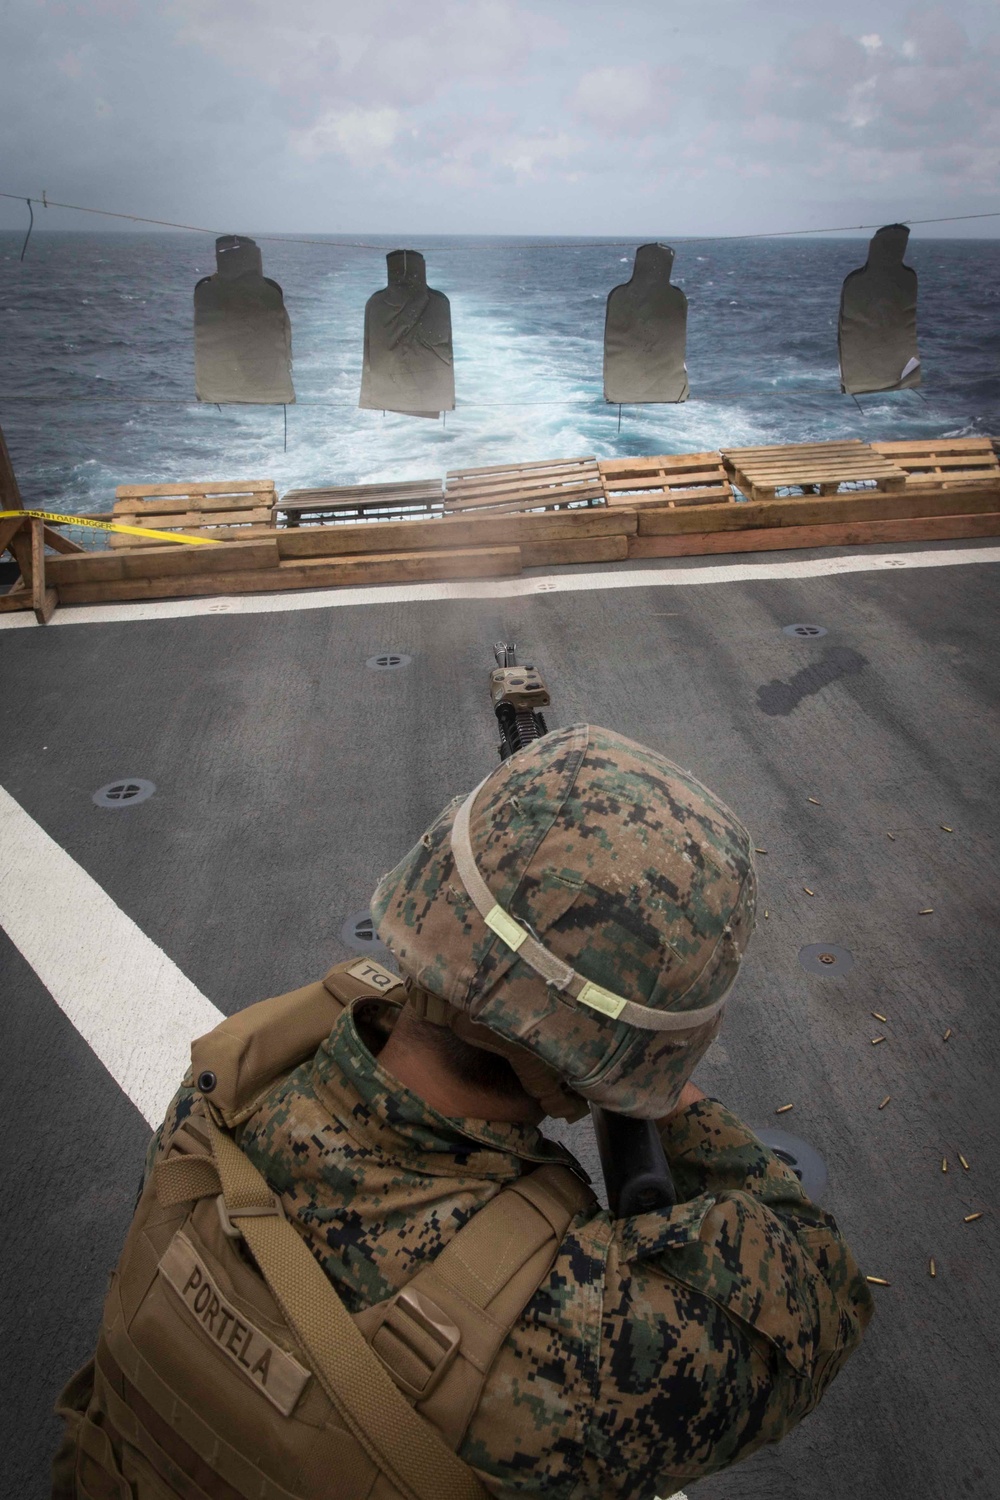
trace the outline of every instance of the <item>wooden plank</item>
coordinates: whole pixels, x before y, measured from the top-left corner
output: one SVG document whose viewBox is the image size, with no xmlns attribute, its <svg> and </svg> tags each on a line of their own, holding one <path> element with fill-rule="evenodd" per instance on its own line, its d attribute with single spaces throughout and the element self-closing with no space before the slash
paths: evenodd
<svg viewBox="0 0 1000 1500">
<path fill-rule="evenodd" d="M 948 471 L 944 473 L 912 473 L 907 477 L 906 489 L 912 491 L 927 487 L 942 486 L 946 487 L 985 486 L 996 489 L 1000 484 L 1000 468 L 995 469 Z"/>
<path fill-rule="evenodd" d="M 21 581 L 30 594 L 32 582 L 32 537 L 29 523 L 25 522 L 10 540 L 9 547 L 20 569 Z"/>
<path fill-rule="evenodd" d="M 845 439 L 822 443 L 816 443 L 773 445 L 745 448 L 731 448 L 719 449 L 724 461 L 737 461 L 779 453 L 785 453 L 791 455 L 806 453 L 844 451 L 853 453 L 872 446 L 859 439 Z"/>
<path fill-rule="evenodd" d="M 609 459 L 598 460 L 598 468 L 603 477 L 616 479 L 634 474 L 642 474 L 654 469 L 670 472 L 680 472 L 686 469 L 711 468 L 717 470 L 722 467 L 721 453 L 717 450 L 708 452 Z"/>
<path fill-rule="evenodd" d="M 60 588 L 60 600 L 64 605 L 143 599 L 270 592 L 304 588 L 402 583 L 421 580 L 490 578 L 515 575 L 521 571 L 521 553 L 518 547 L 464 549 L 452 552 L 377 554 L 364 557 L 302 560 L 246 572 L 221 572 L 212 574 L 114 580 L 65 585 Z"/>
<path fill-rule="evenodd" d="M 0 555 L 9 548 L 14 537 L 27 524 L 21 516 L 0 521 Z"/>
<path fill-rule="evenodd" d="M 624 535 L 592 538 L 570 538 L 522 545 L 522 567 L 551 566 L 598 562 L 622 561 L 628 558 L 630 538 Z"/>
<path fill-rule="evenodd" d="M 44 536 L 46 545 L 61 554 L 74 554 L 84 552 L 86 549 L 64 536 L 51 525 L 44 523 Z M 0 546 L 0 551 L 4 550 Z"/>
<path fill-rule="evenodd" d="M 824 483 L 838 484 L 842 483 L 873 482 L 880 485 L 894 483 L 904 485 L 907 476 L 903 470 L 883 471 L 867 466 L 862 470 L 851 472 L 835 468 L 822 468 L 767 472 L 739 471 L 753 486 L 779 488 Z"/>
<path fill-rule="evenodd" d="M 668 489 L 673 485 L 689 487 L 699 484 L 709 485 L 727 481 L 727 477 L 721 465 L 713 469 L 682 471 L 673 474 L 653 473 L 634 474 L 614 479 L 605 474 L 604 485 L 606 492 L 615 492 L 655 488 Z"/>
<path fill-rule="evenodd" d="M 277 503 L 278 509 L 285 509 L 286 505 L 297 506 L 316 501 L 338 504 L 342 501 L 351 502 L 355 500 L 438 499 L 443 498 L 443 482 L 440 478 L 381 483 L 292 490 L 285 493 Z"/>
<path fill-rule="evenodd" d="M 695 509 L 640 510 L 637 517 L 639 535 L 667 535 L 711 531 L 729 531 L 759 528 L 851 522 L 863 520 L 904 519 L 926 516 L 984 513 L 1000 508 L 996 496 L 982 489 L 943 491 L 933 494 L 864 492 L 826 498 L 806 497 L 730 505 L 721 504 Z"/>
<path fill-rule="evenodd" d="M 903 468 L 911 475 L 916 471 L 935 469 L 945 471 L 950 470 L 983 468 L 996 472 L 1000 467 L 996 456 L 990 448 L 988 452 L 952 455 L 947 454 L 913 455 L 908 457 L 900 455 L 895 460 L 896 465 Z"/>
<path fill-rule="evenodd" d="M 179 535 L 185 534 L 199 536 L 207 540 L 230 543 L 255 539 L 275 534 L 275 529 L 272 525 L 217 527 L 205 531 L 197 527 L 165 528 L 174 531 Z M 164 545 L 161 539 L 144 537 L 140 537 L 111 533 L 109 539 L 110 548 L 117 550 L 132 550 L 159 547 Z M 194 549 L 184 548 L 185 552 Z"/>
<path fill-rule="evenodd" d="M 31 610 L 33 606 L 32 593 L 30 589 L 25 588 L 9 591 L 4 594 L 0 594 L 0 614 Z"/>
<path fill-rule="evenodd" d="M 882 487 L 902 487 L 906 481 L 905 471 L 881 472 L 869 468 L 852 473 L 834 468 L 766 473 L 741 470 L 736 470 L 736 482 L 741 489 L 752 488 L 788 488 L 806 485 L 852 483 L 867 481 Z"/>
<path fill-rule="evenodd" d="M 445 481 L 501 472 L 516 473 L 528 473 L 541 470 L 567 470 L 597 463 L 595 456 L 572 459 L 535 461 L 512 465 L 495 465 L 478 468 L 459 469 L 448 471 Z"/>
<path fill-rule="evenodd" d="M 795 453 L 790 453 L 780 449 L 754 456 L 750 455 L 729 461 L 748 472 L 756 472 L 777 468 L 794 468 L 817 464 L 828 464 L 840 467 L 848 467 L 871 462 L 878 464 L 891 465 L 893 461 L 883 455 L 876 454 L 866 445 L 860 445 L 857 449 L 832 452 L 820 449 Z"/>
<path fill-rule="evenodd" d="M 599 483 L 558 490 L 529 491 L 519 494 L 515 491 L 476 497 L 471 495 L 448 495 L 445 500 L 444 510 L 449 514 L 459 510 L 487 509 L 504 505 L 510 508 L 519 510 L 594 500 L 604 500 L 603 491 Z"/>
<path fill-rule="evenodd" d="M 905 470 L 889 460 L 876 455 L 866 456 L 848 461 L 820 458 L 791 461 L 784 459 L 770 463 L 745 463 L 737 466 L 739 470 L 753 480 L 782 483 L 781 476 L 790 476 L 787 482 L 795 483 L 798 476 L 818 474 L 824 477 L 860 478 L 884 474 L 895 475 L 905 474 Z"/>
<path fill-rule="evenodd" d="M 32 584 L 32 607 L 39 625 L 48 623 L 58 603 L 58 596 L 56 590 L 46 582 L 46 570 L 44 525 L 41 520 L 33 518 L 31 522 Z"/>
<path fill-rule="evenodd" d="M 225 495 L 259 494 L 265 492 L 276 492 L 275 481 L 268 479 L 264 480 L 193 482 L 117 486 L 115 493 L 118 499 L 140 499 L 148 497 L 164 497 L 202 495 L 220 496 Z"/>
<path fill-rule="evenodd" d="M 130 510 L 128 501 L 118 501 L 114 508 L 114 518 L 128 526 L 156 526 L 160 531 L 171 526 L 219 526 L 270 525 L 272 515 L 268 505 L 259 505 L 251 510 L 187 510 L 179 505 L 170 511 Z"/>
<path fill-rule="evenodd" d="M 556 539 L 635 535 L 638 526 L 635 510 L 598 508 L 511 516 L 479 515 L 294 529 L 279 529 L 276 534 L 280 556 L 284 559 L 313 556 L 355 555 L 376 551 L 402 552 L 475 546 L 529 544 Z"/>
<path fill-rule="evenodd" d="M 777 499 L 776 490 L 780 488 L 788 488 L 793 487 L 786 483 L 781 485 L 767 484 L 754 484 L 746 487 L 742 487 L 752 501 L 768 501 Z M 905 488 L 905 482 L 894 479 L 879 482 L 875 488 L 862 492 L 847 492 L 850 493 L 865 493 L 872 495 L 901 491 Z M 839 485 L 822 482 L 817 485 L 822 496 L 835 496 L 839 491 Z M 802 489 L 809 489 L 811 485 L 803 484 Z"/>
<path fill-rule="evenodd" d="M 555 481 L 547 479 L 543 482 L 506 477 L 473 484 L 449 485 L 444 494 L 445 503 L 460 497 L 480 498 L 492 496 L 497 498 L 518 497 L 522 495 L 537 495 L 560 494 L 588 489 L 602 494 L 603 488 L 600 476 L 595 470 L 591 475 L 583 473 Z"/>
<path fill-rule="evenodd" d="M 276 536 L 273 532 L 269 540 L 230 543 L 223 546 L 184 549 L 183 557 L 179 556 L 181 549 L 167 544 L 154 549 L 97 552 L 47 560 L 49 575 L 60 588 L 65 584 L 121 580 L 126 578 L 190 575 L 209 573 L 244 571 L 279 566 L 279 551 Z"/>
<path fill-rule="evenodd" d="M 652 494 L 639 495 L 626 492 L 621 495 L 611 495 L 608 499 L 608 508 L 614 510 L 621 506 L 634 508 L 638 510 L 661 508 L 674 505 L 691 506 L 723 503 L 736 504 L 731 489 L 727 486 L 707 486 L 703 488 L 667 490 Z"/>
<path fill-rule="evenodd" d="M 185 497 L 175 500 L 134 501 L 120 500 L 115 502 L 113 513 L 116 519 L 134 516 L 141 516 L 147 519 L 158 516 L 167 517 L 174 515 L 181 516 L 191 514 L 199 517 L 205 513 L 205 508 L 190 497 Z M 268 505 L 261 505 L 259 496 L 255 502 L 248 498 L 239 499 L 228 503 L 223 499 L 214 499 L 210 501 L 213 513 L 228 516 L 245 513 L 258 512 L 266 517 L 272 508 Z"/>
<path fill-rule="evenodd" d="M 629 540 L 629 558 L 641 558 L 720 554 L 934 540 L 959 539 L 1000 535 L 1000 511 L 985 514 L 953 515 L 894 520 L 875 520 L 796 527 L 759 528 L 735 532 L 714 532 L 667 536 L 638 536 Z"/>
<path fill-rule="evenodd" d="M 944 455 L 958 455 L 983 452 L 988 453 L 992 452 L 992 439 L 988 437 L 968 437 L 951 439 L 874 441 L 869 444 L 875 450 L 898 459 L 902 455 L 920 455 L 931 452 Z"/>
<path fill-rule="evenodd" d="M 1 426 L 0 426 L 0 510 L 15 509 L 23 509 L 23 502 L 13 465 Z"/>
</svg>

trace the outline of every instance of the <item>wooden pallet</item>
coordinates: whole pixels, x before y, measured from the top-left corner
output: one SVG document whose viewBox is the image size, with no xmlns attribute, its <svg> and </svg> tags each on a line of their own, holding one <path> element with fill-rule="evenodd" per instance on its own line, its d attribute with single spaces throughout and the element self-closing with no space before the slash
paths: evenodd
<svg viewBox="0 0 1000 1500">
<path fill-rule="evenodd" d="M 712 532 L 722 537 L 733 532 L 754 531 L 773 533 L 779 528 L 816 529 L 817 545 L 839 525 L 845 537 L 856 523 L 961 518 L 1000 511 L 1000 495 L 981 484 L 962 489 L 896 492 L 889 494 L 865 490 L 825 497 L 797 496 L 736 504 L 714 504 L 706 507 L 644 510 L 637 513 L 637 536 L 642 537 L 693 535 Z"/>
<path fill-rule="evenodd" d="M 722 450 L 722 458 L 736 485 L 751 500 L 775 499 L 778 489 L 799 489 L 823 495 L 835 495 L 842 484 L 873 483 L 878 491 L 888 492 L 904 488 L 907 478 L 905 470 L 869 445 L 858 440 L 844 440 L 839 442 Z"/>
<path fill-rule="evenodd" d="M 80 553 L 53 528 L 18 516 L 0 526 L 0 545 L 11 544 L 25 580 L 0 602 L 0 610 L 33 608 L 44 621 L 58 602 L 68 604 L 433 580 L 505 577 L 527 569 L 648 558 L 1000 535 L 1000 465 L 988 439 L 866 445 L 859 441 L 600 461 L 591 458 L 452 471 L 445 481 L 421 480 L 293 492 L 277 502 L 271 481 L 121 487 L 114 518 L 173 531 L 190 531 L 226 545 L 192 548 L 112 535 L 109 551 Z M 330 523 L 276 526 L 279 513 L 290 521 L 331 516 Z M 735 504 L 729 473 L 751 497 Z M 875 487 L 842 491 L 843 484 L 862 480 Z M 11 509 L 22 503 L 8 480 Z M 777 497 L 778 489 L 803 492 Z"/>
<path fill-rule="evenodd" d="M 118 486 L 112 514 L 113 520 L 127 524 L 208 536 L 217 541 L 242 541 L 271 534 L 274 528 L 275 486 L 273 480 L 252 480 L 173 484 Z M 130 549 L 163 545 L 156 539 L 109 533 L 110 546 L 115 549 Z"/>
<path fill-rule="evenodd" d="M 1000 536 L 1000 511 L 962 515 L 926 516 L 895 520 L 869 519 L 852 523 L 810 524 L 799 526 L 759 527 L 738 531 L 636 536 L 628 544 L 628 557 L 641 559 L 695 555 L 711 555 L 810 548 L 845 547 L 940 540 L 968 539 Z"/>
<path fill-rule="evenodd" d="M 322 526 L 277 531 L 281 559 L 354 555 L 375 551 L 398 554 L 414 550 L 519 545 L 524 567 L 621 560 L 627 555 L 627 539 L 637 532 L 636 512 L 602 506 L 517 514 L 478 512 L 442 517 L 429 524 L 425 521 L 393 520 L 373 524 Z"/>
<path fill-rule="evenodd" d="M 604 487 L 595 457 L 555 462 L 551 461 L 451 471 L 446 474 L 444 508 L 446 512 L 489 508 L 494 512 L 511 512 L 604 502 Z"/>
<path fill-rule="evenodd" d="M 730 482 L 719 451 L 693 454 L 666 455 L 600 461 L 598 465 L 608 506 L 643 507 L 689 505 L 735 501 Z"/>
<path fill-rule="evenodd" d="M 970 484 L 1000 485 L 1000 463 L 992 439 L 987 437 L 910 441 L 877 442 L 870 445 L 907 473 L 906 489 L 966 487 Z"/>
<path fill-rule="evenodd" d="M 280 561 L 273 550 L 262 556 L 258 548 L 276 549 L 276 538 L 269 542 L 232 543 L 217 549 L 182 549 L 200 554 L 198 568 L 186 562 L 181 570 L 175 559 L 181 549 L 172 547 L 123 555 L 131 565 L 124 574 L 107 574 L 104 567 L 108 554 L 98 554 L 79 562 L 76 558 L 58 559 L 76 565 L 59 570 L 58 585 L 60 603 L 70 604 L 282 591 L 292 589 L 353 586 L 445 579 L 495 578 L 515 575 L 521 571 L 521 550 L 516 546 L 479 547 L 393 554 L 373 551 L 358 556 L 298 558 Z"/>
<path fill-rule="evenodd" d="M 363 520 L 416 519 L 421 515 L 428 517 L 442 513 L 444 497 L 442 480 L 438 478 L 394 483 L 359 485 L 288 491 L 275 505 L 275 516 L 284 515 L 287 527 L 295 527 L 304 519 L 350 522 Z"/>
</svg>

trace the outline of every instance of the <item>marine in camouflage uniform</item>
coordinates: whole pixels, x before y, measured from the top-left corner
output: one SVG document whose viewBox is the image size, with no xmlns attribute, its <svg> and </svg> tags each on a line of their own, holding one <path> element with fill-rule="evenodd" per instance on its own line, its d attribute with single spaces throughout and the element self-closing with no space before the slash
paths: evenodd
<svg viewBox="0 0 1000 1500">
<path fill-rule="evenodd" d="M 678 1192 L 677 1206 L 616 1221 L 593 1200 L 573 1221 L 552 1267 L 500 1350 L 459 1452 L 495 1494 L 586 1500 L 666 1495 L 779 1439 L 813 1408 L 857 1344 L 873 1309 L 870 1293 L 832 1216 L 809 1202 L 793 1174 L 723 1105 L 708 1098 L 677 1110 L 682 1084 L 718 1029 L 718 1017 L 691 1032 L 636 1035 L 621 1021 L 588 1014 L 548 988 L 484 925 L 462 886 L 448 850 L 458 804 L 452 804 L 377 890 L 372 912 L 410 981 L 454 1009 L 459 1036 L 497 1038 L 532 1093 L 569 1118 L 583 1113 L 588 1097 L 627 1112 L 661 1118 L 660 1133 Z M 715 1002 L 731 984 L 753 923 L 754 883 L 749 838 L 732 814 L 703 787 L 661 757 L 599 729 L 578 726 L 550 734 L 494 772 L 473 805 L 469 831 L 477 863 L 499 904 L 596 983 L 652 1006 L 688 1012 Z M 239 1132 L 239 1144 L 268 1179 L 352 1313 L 392 1295 L 443 1248 L 477 1210 L 535 1163 L 573 1159 L 532 1125 L 445 1117 L 404 1086 L 377 1058 L 400 1010 L 386 1001 L 359 1001 L 345 1011 L 313 1059 L 279 1082 Z M 198 1096 L 182 1087 L 161 1133 L 166 1140 Z"/>
</svg>

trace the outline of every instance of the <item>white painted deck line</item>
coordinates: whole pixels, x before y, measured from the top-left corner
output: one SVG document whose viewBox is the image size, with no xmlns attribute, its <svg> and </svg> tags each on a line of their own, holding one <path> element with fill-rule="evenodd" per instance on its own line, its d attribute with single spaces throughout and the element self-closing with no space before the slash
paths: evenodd
<svg viewBox="0 0 1000 1500">
<path fill-rule="evenodd" d="M 152 1127 L 159 1126 L 179 1082 L 190 1065 L 190 1040 L 216 1026 L 223 1015 L 88 874 L 0 787 L 0 923 L 57 1004 Z"/>
<path fill-rule="evenodd" d="M 667 566 L 616 571 L 563 572 L 500 580 L 446 581 L 361 588 L 314 589 L 278 594 L 239 595 L 60 608 L 47 626 L 136 622 L 221 614 L 256 614 L 395 603 L 490 600 L 530 596 L 543 593 L 702 585 L 823 577 L 890 569 L 940 567 L 1000 562 L 1000 545 L 967 548 L 833 556 L 817 552 L 807 557 L 708 565 L 699 558 L 687 558 Z M 0 630 L 37 627 L 33 614 L 26 612 L 0 616 Z"/>
</svg>

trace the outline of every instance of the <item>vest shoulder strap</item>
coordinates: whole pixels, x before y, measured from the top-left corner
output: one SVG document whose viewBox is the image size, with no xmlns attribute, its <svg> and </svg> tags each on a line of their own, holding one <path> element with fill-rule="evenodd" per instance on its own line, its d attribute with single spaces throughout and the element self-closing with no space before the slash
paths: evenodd
<svg viewBox="0 0 1000 1500">
<path fill-rule="evenodd" d="M 358 1418 L 357 1436 L 371 1417 L 369 1437 L 379 1445 L 388 1430 L 402 1432 L 394 1421 L 399 1404 L 440 1444 L 446 1444 L 453 1463 L 472 1475 L 456 1456 L 500 1348 L 553 1264 L 573 1217 L 596 1203 L 591 1192 L 569 1168 L 553 1162 L 525 1174 L 477 1211 L 442 1251 L 394 1296 L 351 1317 L 297 1233 L 272 1209 L 276 1201 L 262 1176 L 233 1142 L 206 1119 L 190 1122 L 193 1139 L 180 1141 L 155 1168 L 156 1193 L 164 1207 L 218 1192 L 221 1184 L 226 1212 L 253 1252 L 269 1286 L 333 1400 L 345 1381 L 352 1395 L 365 1383 L 356 1378 L 374 1362 L 383 1378 L 377 1402 Z M 313 1303 L 297 1317 L 281 1294 L 287 1282 L 297 1281 L 302 1252 L 308 1261 Z M 299 1319 L 308 1313 L 308 1328 L 331 1330 L 335 1343 L 323 1355 Z M 281 1237 L 267 1259 L 257 1253 L 264 1235 Z M 384 1405 L 384 1381 L 390 1377 L 395 1401 Z M 442 1472 L 439 1496 L 449 1497 Z M 351 1334 L 341 1338 L 345 1318 Z"/>
<path fill-rule="evenodd" d="M 500 1348 L 552 1266 L 574 1216 L 596 1204 L 591 1192 L 568 1167 L 553 1163 L 527 1173 L 476 1212 L 433 1261 L 426 1265 L 392 1298 L 355 1315 L 355 1320 L 395 1381 L 455 1450 L 460 1446 Z"/>
<path fill-rule="evenodd" d="M 315 1053 L 345 1007 L 360 998 L 383 998 L 400 1004 L 406 996 L 400 978 L 370 959 L 356 959 L 334 966 L 322 981 L 251 1005 L 229 1017 L 191 1044 L 192 1078 L 223 1123 L 230 1128 L 242 1123 L 255 1111 L 276 1081 Z"/>
<path fill-rule="evenodd" d="M 162 1204 L 203 1196 L 212 1176 L 221 1188 L 220 1209 L 228 1233 L 242 1237 L 322 1387 L 357 1442 L 406 1500 L 489 1500 L 475 1472 L 456 1455 L 431 1424 L 415 1411 L 366 1341 L 323 1270 L 285 1214 L 262 1174 L 229 1136 L 206 1117 L 204 1123 L 211 1144 L 211 1157 L 168 1157 L 155 1168 L 156 1190 Z"/>
</svg>

